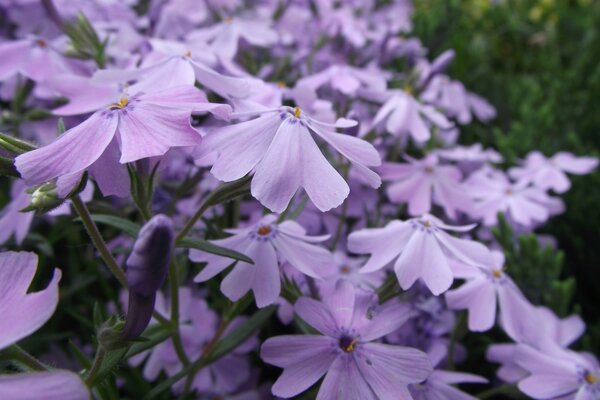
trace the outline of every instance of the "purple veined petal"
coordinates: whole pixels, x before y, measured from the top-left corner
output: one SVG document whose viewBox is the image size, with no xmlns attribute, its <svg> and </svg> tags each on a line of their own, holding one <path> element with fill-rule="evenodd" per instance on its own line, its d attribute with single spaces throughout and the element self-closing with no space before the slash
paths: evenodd
<svg viewBox="0 0 600 400">
<path fill-rule="evenodd" d="M 455 182 L 444 181 L 436 180 L 434 183 L 434 194 L 436 199 L 436 203 L 442 206 L 446 214 L 451 218 L 456 219 L 456 210 L 462 210 L 466 212 L 473 209 L 473 201 L 469 196 L 467 191 L 459 184 Z"/>
<path fill-rule="evenodd" d="M 375 340 L 394 332 L 400 328 L 407 321 L 413 316 L 406 304 L 398 302 L 388 301 L 383 305 L 376 309 L 373 317 L 369 322 L 359 329 L 359 333 L 361 340 L 367 342 Z"/>
<path fill-rule="evenodd" d="M 486 278 L 482 278 L 469 281 L 457 289 L 446 292 L 445 297 L 449 308 L 454 309 L 469 309 L 468 322 L 469 330 L 479 332 L 486 331 L 492 328 L 495 322 L 497 302 L 495 285 Z"/>
<path fill-rule="evenodd" d="M 44 86 L 56 91 L 61 95 L 69 99 L 69 103 L 52 110 L 53 115 L 66 116 L 82 114 L 96 111 L 104 108 L 111 104 L 119 96 L 120 92 L 117 84 L 95 82 L 88 77 L 69 74 L 64 74 L 56 77 L 52 77 L 44 82 Z"/>
<path fill-rule="evenodd" d="M 218 156 L 212 167 L 211 172 L 217 179 L 227 182 L 239 179 L 249 173 L 262 160 L 274 139 L 281 120 L 277 115 L 267 114 L 258 118 L 245 122 L 217 129 L 205 136 L 199 148 L 200 152 L 206 154 L 212 152 L 216 152 Z"/>
<path fill-rule="evenodd" d="M 260 81 L 252 78 L 241 78 L 222 75 L 211 68 L 198 62 L 191 61 L 194 69 L 196 79 L 203 85 L 218 94 L 226 98 L 245 98 L 250 96 L 260 84 Z"/>
<path fill-rule="evenodd" d="M 139 96 L 140 100 L 145 103 L 178 109 L 187 109 L 190 111 L 202 111 L 204 110 L 197 108 L 205 106 L 208 102 L 206 95 L 201 90 L 189 85 L 177 85 L 179 86 L 170 87 L 157 91 L 156 89 L 149 93 L 143 94 Z"/>
<path fill-rule="evenodd" d="M 411 164 L 396 163 L 390 162 L 385 162 L 377 169 L 381 176 L 383 180 L 389 181 L 393 181 L 407 178 L 414 175 L 414 172 L 418 169 Z"/>
<path fill-rule="evenodd" d="M 311 277 L 321 279 L 324 274 L 325 270 L 333 264 L 332 254 L 326 249 L 283 234 L 279 234 L 272 238 L 273 244 L 279 253 L 295 268 L 302 272 L 302 273 Z"/>
<path fill-rule="evenodd" d="M 415 141 L 419 143 L 423 143 L 430 139 L 431 135 L 430 129 L 420 114 L 418 109 L 418 105 L 414 104 L 410 112 L 408 122 L 408 130 Z M 412 100 L 415 104 L 416 100 Z"/>
<path fill-rule="evenodd" d="M 132 94 L 143 92 L 153 92 L 180 86 L 185 86 L 193 89 L 195 80 L 194 68 L 186 57 L 172 56 L 155 64 L 141 68 L 138 81 L 129 87 L 129 92 Z"/>
<path fill-rule="evenodd" d="M 285 335 L 268 338 L 261 347 L 260 355 L 264 362 L 283 368 L 289 367 L 299 362 L 315 358 L 331 353 L 335 355 L 335 350 L 337 345 L 336 340 L 327 336 L 315 335 Z"/>
<path fill-rule="evenodd" d="M 372 122 L 372 126 L 376 126 L 390 116 L 392 112 L 396 109 L 398 101 L 396 97 L 391 97 L 386 101 L 376 114 Z M 394 131 L 389 133 L 395 133 Z"/>
<path fill-rule="evenodd" d="M 565 152 L 559 152 L 551 158 L 560 168 L 569 173 L 574 174 L 580 175 L 589 173 L 593 170 L 598 166 L 598 159 L 594 157 L 576 157 L 569 153 Z"/>
<path fill-rule="evenodd" d="M 538 318 L 536 318 L 536 312 L 534 308 L 514 284 L 509 284 L 511 283 L 498 286 L 498 300 L 500 308 L 500 319 L 502 327 L 507 334 L 516 341 L 521 341 L 534 340 L 539 334 Z"/>
<path fill-rule="evenodd" d="M 310 298 L 302 297 L 295 303 L 294 308 L 295 313 L 308 324 L 323 334 L 332 337 L 336 337 L 338 326 L 337 328 L 336 320 L 329 309 L 322 303 L 316 300 Z"/>
<path fill-rule="evenodd" d="M 518 383 L 518 387 L 523 393 L 536 399 L 552 399 L 572 393 L 579 389 L 580 384 L 575 376 L 569 375 L 543 374 L 535 374 L 522 380 Z"/>
<path fill-rule="evenodd" d="M 331 87 L 339 91 L 347 96 L 354 96 L 356 92 L 361 86 L 361 82 L 354 76 L 346 71 L 342 70 L 337 73 L 332 75 L 330 79 Z"/>
<path fill-rule="evenodd" d="M 69 174 L 63 175 L 58 178 L 56 182 L 57 189 L 57 193 L 60 198 L 66 198 L 76 187 L 80 183 L 83 176 L 83 171 L 80 171 Z"/>
<path fill-rule="evenodd" d="M 549 216 L 549 212 L 547 208 L 542 205 L 522 196 L 518 198 L 512 197 L 514 198 L 509 199 L 508 205 L 511 215 L 516 222 L 529 227 L 533 221 L 537 221 L 541 222 L 547 220 Z"/>
<path fill-rule="evenodd" d="M 26 40 L 21 40 L 7 41 L 0 44 L 0 70 L 0 81 L 3 81 L 17 73 L 28 57 L 31 50 L 32 45 L 30 40 L 24 39 Z"/>
<path fill-rule="evenodd" d="M 330 234 L 317 236 L 308 236 L 305 229 L 301 225 L 295 221 L 291 220 L 286 220 L 278 225 L 278 231 L 288 236 L 307 242 L 313 243 L 322 242 L 328 240 L 331 236 Z"/>
<path fill-rule="evenodd" d="M 301 170 L 302 178 L 302 185 L 310 199 L 317 208 L 323 212 L 325 212 L 342 204 L 347 197 L 350 190 L 348 184 L 323 155 L 307 129 L 303 128 L 298 131 L 300 148 Z"/>
<path fill-rule="evenodd" d="M 362 139 L 349 135 L 326 130 L 314 125 L 312 119 L 308 125 L 314 132 L 350 161 L 368 166 L 377 166 L 381 165 L 381 159 L 377 150 L 368 142 Z"/>
<path fill-rule="evenodd" d="M 324 129 L 329 132 L 328 128 L 350 128 L 354 127 L 358 125 L 358 121 L 351 119 L 343 118 L 339 118 L 332 124 L 310 118 L 309 124 L 314 131 L 318 133 L 316 129 Z"/>
<path fill-rule="evenodd" d="M 338 327 L 348 328 L 351 325 L 354 314 L 356 293 L 355 287 L 349 282 L 345 280 L 338 280 L 333 291 L 323 299 L 323 303 L 328 307 L 336 321 Z"/>
<path fill-rule="evenodd" d="M 263 307 L 272 304 L 277 300 L 280 290 L 280 282 L 277 256 L 273 247 L 269 242 L 264 242 L 256 240 L 252 240 L 245 253 L 255 261 L 254 265 L 248 264 L 244 262 L 238 262 L 230 273 L 223 280 L 221 284 L 221 289 L 224 294 L 233 301 L 239 300 L 248 290 L 252 289 L 254 293 L 256 302 L 258 307 Z"/>
<path fill-rule="evenodd" d="M 415 231 L 399 258 L 395 261 L 394 269 L 401 287 L 405 290 L 409 289 L 413 285 L 417 279 L 422 278 L 425 284 L 433 294 L 437 296 L 447 290 L 451 285 L 453 281 L 453 277 L 446 256 L 444 255 L 440 246 L 432 235 L 425 232 Z"/>
<path fill-rule="evenodd" d="M 577 392 L 575 396 L 574 400 L 597 400 L 597 392 L 590 390 L 585 386 L 582 386 Z"/>
<path fill-rule="evenodd" d="M 322 352 L 315 356 L 298 362 L 285 368 L 283 372 L 272 387 L 272 393 L 276 396 L 286 398 L 292 397 L 301 393 L 310 387 L 320 379 L 330 368 L 336 359 L 336 352 L 329 351 L 327 352 Z"/>
<path fill-rule="evenodd" d="M 416 107 L 413 99 L 403 93 L 402 95 L 396 98 L 393 111 L 390 113 L 386 123 L 386 130 L 393 135 L 398 136 L 411 131 L 411 126 L 413 114 L 417 114 Z"/>
<path fill-rule="evenodd" d="M 162 107 L 154 104 L 139 102 L 132 111 L 121 112 L 119 125 L 118 129 L 122 153 L 120 163 L 126 163 L 150 157 L 164 155 L 171 147 L 188 146 L 194 146 L 199 144 L 202 138 L 198 131 L 192 128 L 190 122 L 190 112 L 186 110 L 170 109 L 166 110 Z"/>
<path fill-rule="evenodd" d="M 477 398 L 470 395 L 456 388 L 442 382 L 433 379 L 429 379 L 427 383 L 426 394 L 428 400 L 477 400 Z"/>
<path fill-rule="evenodd" d="M 468 373 L 451 371 L 435 370 L 430 377 L 448 384 L 469 383 L 489 383 L 488 379 L 478 375 Z"/>
<path fill-rule="evenodd" d="M 208 280 L 215 276 L 224 270 L 236 261 L 229 258 L 207 253 L 199 250 L 191 249 L 190 252 L 189 257 L 191 261 L 199 263 L 208 263 L 194 279 L 194 282 L 203 282 Z M 237 251 L 246 254 L 248 253 L 249 249 L 253 242 L 253 240 L 246 235 L 242 234 L 238 235 L 235 235 L 225 239 L 210 241 L 216 245 Z"/>
<path fill-rule="evenodd" d="M 87 388 L 79 376 L 72 372 L 64 370 L 54 370 L 52 371 L 23 373 L 0 376 L 0 398 L 14 400 L 32 400 L 36 399 L 55 400 L 87 400 L 91 397 Z"/>
<path fill-rule="evenodd" d="M 37 330 L 49 320 L 56 308 L 58 301 L 58 283 L 61 277 L 61 273 L 59 269 L 54 270 L 53 278 L 46 288 L 38 292 L 26 293 L 37 269 L 37 257 L 34 253 L 20 252 L 5 252 L 0 254 L 0 291 L 1 295 L 0 300 L 0 333 L 0 350 L 7 347 L 28 336 Z"/>
<path fill-rule="evenodd" d="M 389 199 L 395 203 L 409 203 L 409 214 L 413 216 L 417 216 L 430 211 L 431 207 L 431 180 L 425 177 L 421 174 L 413 174 L 405 179 L 391 183 L 388 187 L 386 192 Z"/>
<path fill-rule="evenodd" d="M 19 212 L 30 204 L 31 197 L 26 191 L 27 187 L 22 180 L 16 180 L 11 187 L 11 201 L 0 214 L 0 245 L 11 239 L 9 238 L 14 235 L 16 243 L 20 245 L 27 235 L 36 212 Z"/>
<path fill-rule="evenodd" d="M 445 115 L 441 113 L 431 106 L 424 105 L 420 107 L 420 112 L 427 117 L 427 119 L 437 126 L 442 129 L 449 129 L 453 127 L 453 124 L 447 119 Z"/>
<path fill-rule="evenodd" d="M 114 137 L 104 152 L 89 168 L 89 173 L 95 181 L 104 196 L 128 197 L 130 193 L 130 178 L 126 166 L 119 162 L 120 154 L 119 146 L 117 141 Z"/>
<path fill-rule="evenodd" d="M 78 172 L 87 168 L 101 156 L 115 135 L 119 118 L 101 112 L 93 113 L 87 120 L 64 133 L 58 139 L 46 146 L 20 155 L 15 160 L 15 166 L 29 185 L 34 185 L 42 183 L 62 175 Z"/>
<path fill-rule="evenodd" d="M 384 267 L 399 255 L 403 250 L 414 232 L 410 225 L 401 221 L 392 221 L 383 228 L 371 229 L 364 229 L 351 233 L 348 238 L 348 250 L 357 254 L 372 254 L 368 261 L 361 269 L 361 273 L 366 273 L 376 271 Z"/>
<path fill-rule="evenodd" d="M 579 315 L 572 315 L 560 321 L 559 335 L 558 339 L 560 344 L 565 347 L 570 345 L 584 334 L 586 329 L 586 324 Z"/>
<path fill-rule="evenodd" d="M 376 394 L 378 399 L 396 399 L 395 394 L 401 392 L 408 384 L 421 382 L 428 378 L 432 371 L 431 363 L 426 353 L 413 348 L 377 343 L 364 343 L 358 348 L 354 358 L 362 375 Z"/>
<path fill-rule="evenodd" d="M 251 190 L 252 196 L 259 200 L 263 205 L 272 211 L 280 213 L 285 210 L 291 199 L 302 184 L 305 167 L 302 152 L 305 151 L 302 140 L 303 136 L 308 135 L 311 141 L 310 135 L 306 127 L 302 126 L 298 123 L 294 124 L 284 120 L 279 127 L 267 151 L 258 165 L 251 183 Z"/>
<path fill-rule="evenodd" d="M 329 369 L 317 395 L 317 400 L 336 400 L 340 399 L 351 400 L 378 400 L 377 396 L 369 386 L 359 370 L 353 357 L 342 355 L 337 357 Z"/>
<path fill-rule="evenodd" d="M 248 253 L 255 263 L 251 268 L 255 269 L 254 277 L 251 287 L 254 293 L 256 304 L 258 308 L 266 307 L 276 302 L 281 291 L 281 283 L 277 255 L 273 246 L 267 242 L 258 242 L 254 251 L 250 250 Z"/>
<path fill-rule="evenodd" d="M 438 232 L 434 235 L 437 240 L 452 256 L 461 261 L 474 266 L 487 266 L 492 265 L 491 258 L 491 253 L 488 248 L 480 243 L 470 240 L 457 238 L 450 235 L 445 232 Z"/>
<path fill-rule="evenodd" d="M 355 177 L 357 180 L 361 180 L 372 188 L 377 190 L 381 186 L 382 182 L 381 178 L 376 172 L 361 164 L 352 163 L 352 169 L 351 171 L 355 173 Z"/>
</svg>

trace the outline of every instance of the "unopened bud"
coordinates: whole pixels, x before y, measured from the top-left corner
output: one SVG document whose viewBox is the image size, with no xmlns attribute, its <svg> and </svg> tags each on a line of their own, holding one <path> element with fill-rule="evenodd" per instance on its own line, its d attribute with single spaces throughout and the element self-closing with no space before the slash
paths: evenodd
<svg viewBox="0 0 600 400">
<path fill-rule="evenodd" d="M 126 263 L 127 267 L 126 276 L 129 289 L 129 299 L 126 323 L 122 333 L 122 338 L 130 340 L 139 336 L 147 326 L 151 319 L 155 304 L 156 293 L 162 285 L 166 277 L 168 271 L 172 250 L 174 246 L 174 233 L 171 219 L 164 215 L 157 215 L 148 221 L 140 231 L 132 252 Z"/>
<path fill-rule="evenodd" d="M 65 200 L 58 196 L 56 185 L 52 182 L 48 182 L 38 187 L 28 190 L 31 196 L 31 200 L 29 205 L 21 210 L 23 212 L 34 211 L 39 214 L 45 213 L 54 209 L 62 204 Z"/>
</svg>

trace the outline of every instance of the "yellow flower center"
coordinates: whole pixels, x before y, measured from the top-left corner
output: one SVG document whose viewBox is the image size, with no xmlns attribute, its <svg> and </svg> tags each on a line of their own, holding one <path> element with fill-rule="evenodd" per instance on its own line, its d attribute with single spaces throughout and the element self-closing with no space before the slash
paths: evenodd
<svg viewBox="0 0 600 400">
<path fill-rule="evenodd" d="M 492 273 L 495 278 L 501 278 L 503 274 L 502 270 L 500 269 L 494 269 Z"/>
<path fill-rule="evenodd" d="M 354 351 L 357 343 L 358 343 L 358 339 L 354 338 L 348 343 L 343 343 L 342 342 L 341 347 L 344 352 L 350 353 Z"/>
<path fill-rule="evenodd" d="M 587 383 L 590 384 L 594 384 L 598 382 L 599 380 L 599 378 L 595 375 L 590 372 L 587 372 L 584 378 Z"/>
<path fill-rule="evenodd" d="M 351 272 L 351 269 L 347 266 L 345 265 L 341 267 L 340 270 L 342 273 L 347 274 Z"/>
<path fill-rule="evenodd" d="M 271 227 L 269 226 L 260 226 L 257 231 L 259 235 L 264 236 L 268 235 L 271 231 Z"/>
<path fill-rule="evenodd" d="M 422 220 L 421 222 L 424 227 L 429 228 L 432 226 L 431 222 L 428 220 Z"/>
<path fill-rule="evenodd" d="M 191 57 L 192 53 L 190 50 L 188 50 L 183 54 L 187 57 Z"/>
<path fill-rule="evenodd" d="M 127 97 L 122 97 L 118 102 L 110 105 L 109 108 L 109 109 L 113 110 L 114 109 L 122 109 L 126 107 L 128 105 L 129 101 Z"/>
<path fill-rule="evenodd" d="M 36 42 L 36 44 L 40 47 L 44 48 L 47 47 L 47 44 L 45 40 L 41 39 L 37 39 Z"/>
<path fill-rule="evenodd" d="M 301 109 L 299 107 L 295 107 L 294 110 L 294 114 L 295 118 L 299 118 L 299 117 L 301 113 Z"/>
<path fill-rule="evenodd" d="M 282 81 L 280 81 L 276 83 L 276 86 L 281 89 L 285 88 L 286 87 L 284 82 Z"/>
</svg>

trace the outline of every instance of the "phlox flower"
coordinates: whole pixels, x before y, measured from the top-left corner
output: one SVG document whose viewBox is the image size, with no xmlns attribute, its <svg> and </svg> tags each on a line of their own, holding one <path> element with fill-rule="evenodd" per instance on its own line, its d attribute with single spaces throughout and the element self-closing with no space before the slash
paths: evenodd
<svg viewBox="0 0 600 400">
<path fill-rule="evenodd" d="M 496 319 L 497 306 L 499 304 L 502 327 L 508 332 L 515 334 L 521 319 L 530 317 L 526 312 L 531 306 L 517 286 L 504 269 L 505 256 L 502 252 L 495 250 L 491 252 L 490 263 L 479 267 L 471 268 L 459 266 L 460 270 L 454 269 L 454 276 L 467 279 L 465 284 L 458 288 L 444 293 L 449 309 L 468 309 L 468 326 L 471 331 L 487 331 L 493 327 Z"/>
<path fill-rule="evenodd" d="M 316 120 L 302 113 L 299 108 L 283 107 L 262 113 L 258 118 L 213 130 L 204 137 L 203 145 L 198 148 L 198 159 L 216 153 L 216 160 L 211 169 L 212 174 L 220 180 L 228 182 L 239 179 L 254 170 L 254 174 L 251 184 L 251 194 L 266 207 L 275 212 L 283 212 L 300 186 L 304 189 L 313 203 L 323 212 L 340 205 L 349 194 L 349 186 L 324 156 L 311 135 L 311 131 L 333 147 L 352 163 L 357 171 L 364 175 L 371 186 L 378 187 L 380 183 L 379 176 L 367 167 L 380 165 L 380 157 L 375 148 L 367 142 L 352 136 L 334 132 L 335 128 L 354 126 L 356 122 L 340 118 L 335 124 L 327 124 Z"/>
<path fill-rule="evenodd" d="M 54 45 L 43 38 L 31 36 L 23 39 L 8 41 L 0 43 L 0 81 L 4 81 L 17 73 L 20 73 L 29 78 L 37 82 L 42 82 L 51 77 L 57 74 L 69 71 L 68 63 L 62 55 L 60 51 L 56 49 Z"/>
<path fill-rule="evenodd" d="M 476 225 L 462 226 L 453 226 L 447 225 L 432 215 L 426 214 L 421 217 L 404 221 L 396 220 L 392 221 L 382 228 L 366 229 L 353 232 L 348 239 L 348 249 L 352 252 L 359 254 L 371 254 L 370 258 L 361 271 L 365 273 L 381 269 L 391 262 L 395 260 L 394 269 L 401 287 L 406 290 L 410 288 L 418 279 L 422 279 L 425 284 L 435 296 L 448 290 L 453 281 L 453 274 L 449 263 L 449 259 L 459 260 L 470 265 L 485 265 L 490 256 L 489 250 L 481 244 L 470 240 L 457 238 L 444 231 L 466 232 Z"/>
<path fill-rule="evenodd" d="M 593 157 L 577 157 L 570 153 L 564 152 L 560 152 L 549 158 L 545 157 L 540 151 L 532 151 L 526 158 L 520 167 L 514 167 L 509 170 L 509 176 L 520 181 L 531 182 L 537 187 L 543 190 L 547 190 L 551 189 L 557 193 L 563 193 L 570 189 L 571 184 L 566 173 L 581 175 L 589 173 L 597 167 L 598 163 L 598 159 Z"/>
<path fill-rule="evenodd" d="M 561 319 L 549 309 L 545 307 L 539 306 L 519 311 L 524 314 L 519 329 L 507 330 L 506 333 L 518 343 L 500 343 L 490 345 L 485 355 L 488 361 L 501 364 L 496 374 L 502 380 L 509 383 L 515 383 L 527 376 L 527 372 L 515 362 L 515 354 L 519 344 L 526 344 L 542 351 L 548 348 L 553 348 L 557 346 L 564 348 L 568 347 L 585 333 L 585 323 L 577 314 Z"/>
<path fill-rule="evenodd" d="M 597 400 L 600 396 L 600 363 L 591 353 L 578 353 L 557 347 L 541 351 L 527 345 L 519 345 L 515 353 L 515 362 L 530 374 L 518 383 L 519 389 L 527 395 L 534 399 L 554 399 L 558 398 L 566 400 Z"/>
<path fill-rule="evenodd" d="M 386 191 L 389 198 L 393 203 L 408 203 L 408 211 L 411 216 L 417 216 L 431 211 L 432 202 L 442 206 L 448 217 L 456 219 L 458 210 L 467 211 L 472 207 L 472 200 L 461 186 L 462 174 L 456 166 L 441 164 L 437 155 L 431 154 L 419 160 L 404 156 L 410 162 L 406 164 L 394 163 L 384 163 L 379 170 L 382 180 L 391 182 Z"/>
<path fill-rule="evenodd" d="M 202 136 L 191 126 L 190 117 L 192 112 L 212 112 L 226 119 L 231 109 L 228 105 L 208 103 L 204 94 L 191 86 L 180 86 L 155 93 L 143 93 L 130 96 L 124 95 L 118 101 L 95 113 L 82 123 L 68 130 L 53 142 L 43 147 L 18 156 L 15 160 L 15 165 L 22 176 L 29 185 L 36 185 L 58 177 L 61 185 L 61 179 L 72 180 L 74 176 L 80 176 L 88 167 L 99 183 L 104 194 L 123 194 L 121 190 L 113 188 L 118 184 L 110 174 L 118 165 L 150 157 L 164 155 L 171 147 L 186 146 L 194 146 L 200 143 Z"/>
<path fill-rule="evenodd" d="M 37 257 L 34 253 L 22 252 L 2 252 L 0 256 L 0 312 L 2 316 L 0 320 L 0 351 L 16 343 L 20 340 L 32 334 L 48 321 L 56 309 L 59 298 L 58 284 L 61 277 L 61 270 L 54 270 L 52 279 L 46 288 L 38 292 L 28 293 L 28 289 L 31 284 L 37 269 Z M 67 371 L 53 370 L 55 371 L 16 374 L 0 376 L 0 398 L 5 399 L 25 400 L 36 398 L 43 398 L 53 400 L 87 400 L 89 396 L 88 390 L 77 374 Z"/>
<path fill-rule="evenodd" d="M 512 183 L 503 172 L 489 168 L 482 168 L 464 181 L 465 188 L 475 201 L 475 205 L 469 214 L 475 218 L 481 218 L 486 226 L 491 226 L 497 224 L 497 213 L 502 212 L 507 213 L 513 221 L 526 227 L 530 227 L 536 223 L 545 222 L 551 215 L 552 199 L 543 190 L 531 186 L 525 181 Z"/>
<path fill-rule="evenodd" d="M 320 278 L 332 263 L 331 253 L 324 248 L 313 244 L 327 240 L 329 236 L 307 236 L 305 230 L 296 222 L 290 220 L 277 224 L 275 215 L 268 215 L 251 227 L 236 229 L 229 229 L 225 231 L 234 235 L 229 238 L 211 241 L 219 246 L 232 249 L 247 255 L 254 261 L 254 265 L 243 262 L 237 262 L 233 269 L 221 283 L 221 290 L 231 301 L 236 301 L 252 289 L 258 307 L 264 307 L 276 302 L 281 290 L 279 261 L 283 259 L 304 274 L 314 278 Z M 232 259 L 191 249 L 190 254 L 190 259 L 195 262 L 207 262 L 204 268 L 195 278 L 195 282 L 203 282 L 217 275 L 231 265 Z"/>
<path fill-rule="evenodd" d="M 431 138 L 430 123 L 441 129 L 448 129 L 452 127 L 452 123 L 441 113 L 432 106 L 422 103 L 414 97 L 409 92 L 401 90 L 390 90 L 386 94 L 383 100 L 384 104 L 379 110 L 372 121 L 372 125 L 376 126 L 385 122 L 385 128 L 390 134 L 406 139 L 410 136 L 416 143 L 423 143 Z"/>
<path fill-rule="evenodd" d="M 285 369 L 271 389 L 275 396 L 290 398 L 306 390 L 325 375 L 316 400 L 389 400 L 401 398 L 410 399 L 407 384 L 420 382 L 427 378 L 432 370 L 427 354 L 415 349 L 374 342 L 395 330 L 405 322 L 406 316 L 402 315 L 403 305 L 393 301 L 377 307 L 377 297 L 357 290 L 348 281 L 340 281 L 334 290 L 321 302 L 305 297 L 298 300 L 294 307 L 297 315 L 319 333 L 312 335 L 288 335 L 269 338 L 261 347 L 261 358 L 266 362 Z"/>
</svg>

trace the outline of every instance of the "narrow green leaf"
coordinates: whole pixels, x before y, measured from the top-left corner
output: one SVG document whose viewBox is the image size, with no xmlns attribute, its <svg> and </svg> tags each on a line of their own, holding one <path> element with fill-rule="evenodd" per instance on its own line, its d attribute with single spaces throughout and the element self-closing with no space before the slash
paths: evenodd
<svg viewBox="0 0 600 400">
<path fill-rule="evenodd" d="M 110 226 L 119 230 L 135 238 L 139 234 L 140 226 L 133 222 L 123 218 L 112 215 L 104 214 L 92 214 L 92 219 L 94 222 Z"/>
<path fill-rule="evenodd" d="M 208 241 L 199 239 L 193 239 L 188 237 L 183 239 L 178 243 L 177 242 L 176 247 L 185 248 L 192 248 L 204 251 L 208 253 L 214 254 L 230 258 L 234 260 L 241 261 L 251 264 L 255 264 L 253 260 L 247 256 L 243 254 L 233 250 L 218 246 Z"/>
</svg>

